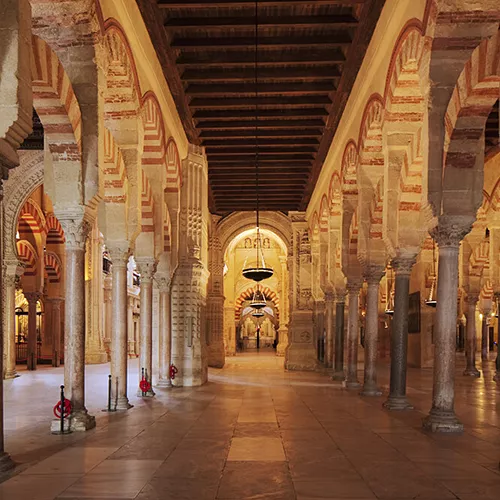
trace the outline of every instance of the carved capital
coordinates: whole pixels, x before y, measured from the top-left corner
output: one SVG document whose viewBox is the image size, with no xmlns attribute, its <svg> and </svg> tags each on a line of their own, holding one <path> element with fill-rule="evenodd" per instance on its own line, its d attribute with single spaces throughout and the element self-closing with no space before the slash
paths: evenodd
<svg viewBox="0 0 500 500">
<path fill-rule="evenodd" d="M 364 276 L 366 281 L 368 285 L 378 285 L 385 274 L 385 269 L 384 267 L 372 264 L 367 266 L 364 271 Z"/>
<path fill-rule="evenodd" d="M 332 291 L 327 291 L 329 292 L 325 292 L 324 297 L 325 303 L 333 303 L 335 299 L 335 293 Z"/>
<path fill-rule="evenodd" d="M 85 250 L 85 243 L 92 227 L 89 221 L 83 218 L 67 218 L 69 219 L 59 218 L 59 221 L 64 231 L 66 243 L 66 249 L 79 250 Z"/>
<path fill-rule="evenodd" d="M 397 257 L 391 260 L 391 264 L 397 276 L 410 276 L 413 266 L 417 259 L 413 256 L 411 257 Z"/>
<path fill-rule="evenodd" d="M 346 287 L 349 295 L 354 294 L 358 294 L 361 288 L 362 284 L 362 280 L 360 279 L 351 279 L 353 280 L 348 280 Z"/>
<path fill-rule="evenodd" d="M 128 240 L 121 242 L 112 242 L 106 245 L 113 265 L 115 267 L 126 267 L 127 265 L 130 254 L 130 249 Z"/>
<path fill-rule="evenodd" d="M 347 290 L 345 289 L 337 288 L 335 291 L 335 302 L 338 303 L 345 303 L 347 294 Z"/>
<path fill-rule="evenodd" d="M 440 248 L 449 247 L 458 247 L 463 238 L 471 231 L 472 225 L 475 219 L 473 216 L 441 216 L 437 225 L 431 232 L 432 237 L 434 238 Z"/>
<path fill-rule="evenodd" d="M 141 283 L 151 283 L 156 270 L 157 262 L 153 259 L 136 259 L 137 269 L 141 276 Z"/>
<path fill-rule="evenodd" d="M 28 303 L 35 304 L 40 299 L 42 295 L 41 292 L 23 292 L 23 294 L 28 302 Z"/>
<path fill-rule="evenodd" d="M 477 293 L 469 292 L 466 297 L 465 300 L 467 304 L 472 305 L 476 305 L 479 299 L 479 294 Z"/>
<path fill-rule="evenodd" d="M 159 291 L 162 292 L 169 292 L 171 288 L 171 281 L 170 276 L 167 275 L 162 273 L 156 273 L 154 277 L 154 279 L 159 287 Z"/>
</svg>

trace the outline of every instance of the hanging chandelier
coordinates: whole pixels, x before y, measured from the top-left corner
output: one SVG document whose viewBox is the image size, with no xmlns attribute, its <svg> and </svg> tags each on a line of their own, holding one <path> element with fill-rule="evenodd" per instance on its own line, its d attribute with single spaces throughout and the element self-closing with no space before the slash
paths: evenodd
<svg viewBox="0 0 500 500">
<path fill-rule="evenodd" d="M 262 291 L 260 290 L 258 284 L 254 292 L 252 300 L 249 306 L 253 308 L 253 309 L 258 310 L 265 308 L 267 304 L 266 299 Z"/>
<path fill-rule="evenodd" d="M 387 282 L 387 295 L 388 299 L 386 305 L 385 314 L 391 316 L 393 316 L 394 312 L 394 293 L 392 289 L 393 280 L 392 279 L 392 267 L 389 266 L 389 270 Z"/>
<path fill-rule="evenodd" d="M 258 123 L 258 36 L 258 0 L 255 3 L 255 65 L 254 69 L 255 101 L 255 176 L 256 198 L 256 261 L 255 266 L 246 266 L 246 261 L 242 273 L 245 278 L 250 279 L 258 283 L 263 280 L 270 278 L 273 274 L 273 269 L 266 266 L 262 245 L 259 223 L 259 164 Z"/>
<path fill-rule="evenodd" d="M 256 309 L 252 312 L 252 316 L 256 318 L 261 318 L 266 314 L 260 309 Z"/>
<path fill-rule="evenodd" d="M 436 293 L 437 280 L 436 269 L 435 242 L 433 239 L 433 261 L 432 274 L 431 285 L 429 295 L 425 303 L 426 305 L 434 308 L 437 306 Z"/>
</svg>

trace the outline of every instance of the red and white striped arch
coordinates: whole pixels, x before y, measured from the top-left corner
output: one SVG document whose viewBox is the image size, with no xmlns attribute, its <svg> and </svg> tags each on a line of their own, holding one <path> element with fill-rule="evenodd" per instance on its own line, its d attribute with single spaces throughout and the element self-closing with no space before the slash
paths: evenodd
<svg viewBox="0 0 500 500">
<path fill-rule="evenodd" d="M 46 221 L 42 211 L 38 205 L 32 199 L 28 198 L 21 209 L 18 218 L 18 230 L 22 238 L 31 232 L 34 235 L 43 235 L 46 231 Z"/>
<path fill-rule="evenodd" d="M 141 231 L 147 233 L 154 232 L 154 206 L 152 193 L 150 184 L 148 178 L 142 169 L 142 180 L 141 203 Z"/>
<path fill-rule="evenodd" d="M 54 244 L 65 244 L 65 237 L 63 229 L 59 221 L 53 213 L 47 214 L 46 223 L 47 237 L 46 241 L 47 245 Z"/>
<path fill-rule="evenodd" d="M 177 146 L 174 140 L 170 138 L 167 144 L 166 155 L 167 172 L 167 176 L 166 191 L 171 192 L 178 192 L 182 183 L 182 173 L 180 158 Z"/>
<path fill-rule="evenodd" d="M 26 276 L 35 276 L 37 272 L 37 266 L 38 256 L 36 251 L 32 244 L 26 240 L 19 240 L 16 245 L 17 247 L 18 257 L 25 267 L 23 275 Z"/>
<path fill-rule="evenodd" d="M 378 177 L 383 173 L 384 159 L 382 143 L 382 131 L 384 116 L 384 104 L 382 98 L 376 93 L 368 102 L 365 108 L 361 124 L 358 143 L 359 147 L 359 167 L 364 169 L 364 176 L 368 175 L 372 181 L 378 182 Z"/>
<path fill-rule="evenodd" d="M 347 144 L 343 155 L 341 169 L 341 175 L 342 193 L 344 197 L 352 197 L 357 196 L 358 192 L 357 172 L 358 166 L 358 152 L 356 144 L 351 139 Z"/>
<path fill-rule="evenodd" d="M 61 274 L 62 266 L 61 262 L 59 258 L 55 253 L 51 252 L 45 252 L 44 257 L 44 264 L 48 279 L 50 283 L 59 283 L 61 278 Z"/>
<path fill-rule="evenodd" d="M 490 244 L 488 240 L 484 239 L 474 250 L 471 255 L 470 260 L 470 276 L 480 277 L 482 274 L 484 269 L 489 263 L 490 248 Z"/>
<path fill-rule="evenodd" d="M 245 301 L 251 300 L 256 290 L 256 287 L 250 287 L 243 292 L 242 292 L 235 302 L 235 315 L 236 321 L 239 321 L 241 313 L 242 307 Z M 279 297 L 277 293 L 273 291 L 268 287 L 259 286 L 259 290 L 264 294 L 266 301 L 271 301 L 275 307 L 276 311 L 276 318 L 279 319 Z"/>
<path fill-rule="evenodd" d="M 120 149 L 116 143 L 111 132 L 105 126 L 103 136 L 104 134 L 104 201 L 112 203 L 125 203 L 127 199 L 127 182 L 124 164 Z"/>
<path fill-rule="evenodd" d="M 32 74 L 33 104 L 43 125 L 51 152 L 60 156 L 62 160 L 81 160 L 81 111 L 68 76 L 56 55 L 42 39 L 32 36 Z"/>
<path fill-rule="evenodd" d="M 163 233 L 164 249 L 163 247 L 164 252 L 169 252 L 171 249 L 171 227 L 170 216 L 167 208 L 165 204 L 164 206 L 164 216 Z"/>
<path fill-rule="evenodd" d="M 326 195 L 324 195 L 321 200 L 319 218 L 319 229 L 320 233 L 324 234 L 328 233 L 329 227 L 329 203 L 328 199 Z"/>
<path fill-rule="evenodd" d="M 370 217 L 370 226 L 369 235 L 370 239 L 374 239 L 381 240 L 383 236 L 383 203 L 384 185 L 384 181 L 383 176 L 379 181 L 377 185 L 371 202 Z"/>
</svg>

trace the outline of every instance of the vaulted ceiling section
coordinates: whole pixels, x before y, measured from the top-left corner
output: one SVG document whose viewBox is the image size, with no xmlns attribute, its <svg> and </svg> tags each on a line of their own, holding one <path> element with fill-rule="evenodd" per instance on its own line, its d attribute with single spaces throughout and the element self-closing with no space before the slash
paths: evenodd
<svg viewBox="0 0 500 500">
<path fill-rule="evenodd" d="M 154 45 L 188 137 L 191 142 L 205 146 L 208 159 L 211 209 L 213 213 L 225 214 L 232 211 L 255 210 L 255 153 L 258 146 L 259 160 L 260 208 L 264 210 L 304 210 L 310 198 L 383 6 L 385 0 L 327 0 L 306 1 L 258 0 L 258 79 L 255 85 L 255 0 L 249 0 L 137 0 Z"/>
</svg>

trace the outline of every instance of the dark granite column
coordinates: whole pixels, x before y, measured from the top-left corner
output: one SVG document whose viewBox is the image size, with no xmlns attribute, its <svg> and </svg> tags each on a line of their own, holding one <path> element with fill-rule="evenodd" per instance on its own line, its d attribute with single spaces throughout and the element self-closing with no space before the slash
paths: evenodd
<svg viewBox="0 0 500 500">
<path fill-rule="evenodd" d="M 333 366 L 334 370 L 332 379 L 341 381 L 345 379 L 344 364 L 344 333 L 345 323 L 344 325 L 345 317 L 345 304 L 346 290 L 336 291 L 335 302 L 335 349 Z"/>
<path fill-rule="evenodd" d="M 361 387 L 357 374 L 358 362 L 359 330 L 359 294 L 362 283 L 361 280 L 355 280 L 347 283 L 348 297 L 348 322 L 347 345 L 347 365 L 346 376 L 344 384 L 347 389 L 356 389 Z"/>
</svg>

